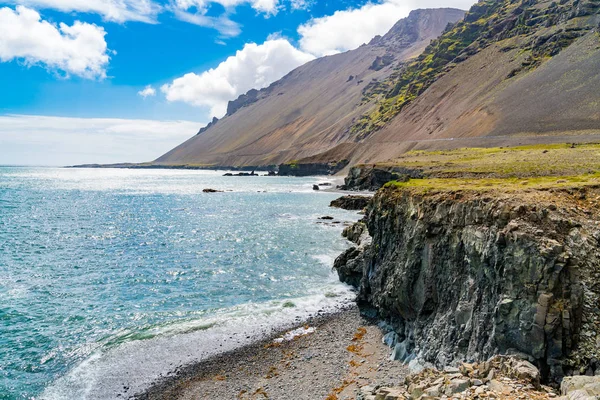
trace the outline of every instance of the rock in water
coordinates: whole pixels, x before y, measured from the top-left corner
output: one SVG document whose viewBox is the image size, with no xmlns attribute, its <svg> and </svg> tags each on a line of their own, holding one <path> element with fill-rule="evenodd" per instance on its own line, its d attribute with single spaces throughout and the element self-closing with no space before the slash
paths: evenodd
<svg viewBox="0 0 600 400">
<path fill-rule="evenodd" d="M 320 187 L 319 186 L 315 184 L 314 186 L 313 184 L 313 190 L 315 191 L 319 191 L 320 189 Z"/>
<path fill-rule="evenodd" d="M 204 193 L 220 193 L 224 191 L 222 191 L 208 188 L 203 190 Z"/>
<path fill-rule="evenodd" d="M 329 206 L 332 207 L 339 208 L 347 210 L 356 210 L 358 211 L 363 210 L 371 199 L 372 198 L 368 196 L 364 196 L 348 195 L 349 196 L 344 196 L 332 201 Z"/>
</svg>

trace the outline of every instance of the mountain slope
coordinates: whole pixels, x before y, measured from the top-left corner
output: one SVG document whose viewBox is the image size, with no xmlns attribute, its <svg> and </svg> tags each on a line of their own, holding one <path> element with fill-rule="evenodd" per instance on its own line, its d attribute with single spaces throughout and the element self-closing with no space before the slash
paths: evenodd
<svg viewBox="0 0 600 400">
<path fill-rule="evenodd" d="M 466 15 L 465 20 L 443 35 L 411 65 L 399 69 L 380 85 L 385 95 L 379 95 L 379 107 L 376 112 L 366 113 L 351 130 L 364 139 L 351 145 L 328 151 L 351 159 L 352 163 L 372 163 L 392 159 L 411 149 L 439 149 L 480 146 L 485 147 L 535 143 L 570 142 L 600 140 L 600 37 L 598 33 L 600 1 L 560 1 L 562 2 L 526 1 L 481 1 Z M 448 48 L 454 45 L 457 52 L 444 60 Z M 442 61 L 431 69 L 426 63 L 432 61 Z"/>
<path fill-rule="evenodd" d="M 387 35 L 373 39 L 369 44 L 349 52 L 319 59 L 300 67 L 269 87 L 260 91 L 254 90 L 230 103 L 227 116 L 204 129 L 197 135 L 155 161 L 155 165 L 199 165 L 203 166 L 222 165 L 231 166 L 258 165 L 271 165 L 316 155 L 343 143 L 354 143 L 357 137 L 349 130 L 360 116 L 371 111 L 377 99 L 363 99 L 363 92 L 375 91 L 377 82 L 386 80 L 400 63 L 420 54 L 427 45 L 444 30 L 449 23 L 458 21 L 465 15 L 463 11 L 452 9 L 413 10 L 410 16 L 398 22 Z"/>
</svg>

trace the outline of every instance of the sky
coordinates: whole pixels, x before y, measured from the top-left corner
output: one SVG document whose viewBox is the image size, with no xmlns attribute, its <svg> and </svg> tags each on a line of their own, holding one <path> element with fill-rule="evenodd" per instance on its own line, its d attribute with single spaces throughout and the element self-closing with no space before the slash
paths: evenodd
<svg viewBox="0 0 600 400">
<path fill-rule="evenodd" d="M 191 137 L 214 116 L 220 118 L 224 116 L 228 102 L 251 89 L 266 87 L 295 68 L 316 58 L 354 49 L 379 34 L 384 34 L 399 20 L 416 8 L 449 7 L 468 9 L 475 0 L 155 0 L 0 0 L 0 165 L 70 165 L 88 163 L 138 162 L 151 161 Z"/>
</svg>

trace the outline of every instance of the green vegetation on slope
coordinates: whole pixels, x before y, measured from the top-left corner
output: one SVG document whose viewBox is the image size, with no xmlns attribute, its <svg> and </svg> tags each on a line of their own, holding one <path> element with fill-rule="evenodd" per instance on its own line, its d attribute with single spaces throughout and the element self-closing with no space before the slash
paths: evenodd
<svg viewBox="0 0 600 400">
<path fill-rule="evenodd" d="M 351 129 L 356 141 L 364 139 L 377 130 L 383 127 L 409 103 L 422 93 L 441 76 L 449 71 L 457 64 L 491 44 L 512 38 L 518 38 L 517 43 L 506 46 L 503 51 L 518 49 L 528 54 L 522 66 L 512 71 L 507 78 L 511 78 L 519 73 L 536 67 L 568 46 L 576 39 L 597 26 L 597 22 L 588 17 L 600 11 L 600 0 L 563 0 L 556 2 L 529 0 L 522 1 L 508 0 L 500 1 L 482 0 L 471 8 L 462 21 L 448 27 L 444 33 L 430 44 L 421 55 L 411 62 L 405 63 L 386 80 L 370 86 L 364 91 L 363 103 L 377 98 L 378 106 L 371 112 L 361 117 Z"/>
</svg>

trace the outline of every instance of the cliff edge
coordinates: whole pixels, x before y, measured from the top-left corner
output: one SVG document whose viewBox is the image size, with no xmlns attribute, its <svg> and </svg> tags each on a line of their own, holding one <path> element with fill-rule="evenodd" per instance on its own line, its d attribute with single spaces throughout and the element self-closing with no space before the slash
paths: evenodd
<svg viewBox="0 0 600 400">
<path fill-rule="evenodd" d="M 412 179 L 405 182 L 390 182 L 378 192 L 368 206 L 365 218 L 345 231 L 345 235 L 356 244 L 334 262 L 340 279 L 359 288 L 359 302 L 365 307 L 372 307 L 393 328 L 394 358 L 440 368 L 460 362 L 484 361 L 497 354 L 514 355 L 530 360 L 539 368 L 545 381 L 557 382 L 567 375 L 600 373 L 600 251 L 600 176 L 595 173 L 566 177 L 470 179 Z"/>
</svg>

